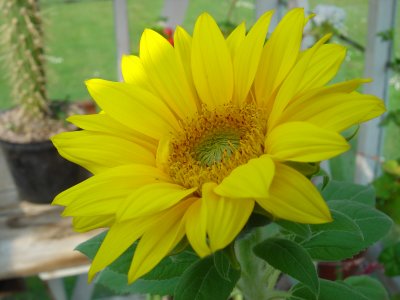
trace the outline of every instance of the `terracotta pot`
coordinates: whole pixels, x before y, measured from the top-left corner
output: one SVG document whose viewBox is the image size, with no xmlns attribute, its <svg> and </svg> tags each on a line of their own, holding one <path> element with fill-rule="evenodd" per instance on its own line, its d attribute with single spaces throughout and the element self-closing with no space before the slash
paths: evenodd
<svg viewBox="0 0 400 300">
<path fill-rule="evenodd" d="M 350 259 L 345 260 L 337 262 L 318 262 L 317 268 L 318 272 L 320 278 L 331 280 L 344 279 L 350 276 L 360 274 L 364 272 L 365 256 L 364 258 L 365 253 L 364 251 Z"/>
</svg>

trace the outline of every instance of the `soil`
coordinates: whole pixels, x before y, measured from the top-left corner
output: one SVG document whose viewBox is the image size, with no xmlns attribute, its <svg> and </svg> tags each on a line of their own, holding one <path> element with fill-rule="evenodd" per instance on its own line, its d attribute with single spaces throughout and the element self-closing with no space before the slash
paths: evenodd
<svg viewBox="0 0 400 300">
<path fill-rule="evenodd" d="M 5 111 L 0 114 L 0 139 L 4 141 L 15 143 L 25 143 L 46 141 L 54 135 L 66 131 L 76 130 L 77 128 L 73 125 L 65 121 L 66 116 L 85 113 L 85 110 L 78 104 L 72 104 L 66 111 L 64 116 L 59 119 L 46 116 L 31 116 L 22 109 L 18 107 Z"/>
</svg>

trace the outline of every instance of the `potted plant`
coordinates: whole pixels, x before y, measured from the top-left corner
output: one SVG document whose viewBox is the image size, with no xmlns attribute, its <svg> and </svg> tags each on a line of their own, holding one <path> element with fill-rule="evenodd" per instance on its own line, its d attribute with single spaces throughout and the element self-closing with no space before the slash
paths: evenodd
<svg viewBox="0 0 400 300">
<path fill-rule="evenodd" d="M 38 0 L 0 0 L 0 11 L 3 21 L 1 32 L 2 51 L 4 70 L 9 80 L 11 88 L 11 93 L 15 103 L 14 107 L 0 114 L 0 143 L 21 199 L 41 203 L 49 203 L 58 192 L 78 182 L 82 177 L 82 170 L 59 156 L 49 139 L 54 134 L 63 131 L 75 129 L 60 119 L 71 113 L 77 113 L 77 106 L 73 107 L 62 101 L 49 101 L 46 91 L 46 81 L 43 24 L 40 13 Z"/>
</svg>

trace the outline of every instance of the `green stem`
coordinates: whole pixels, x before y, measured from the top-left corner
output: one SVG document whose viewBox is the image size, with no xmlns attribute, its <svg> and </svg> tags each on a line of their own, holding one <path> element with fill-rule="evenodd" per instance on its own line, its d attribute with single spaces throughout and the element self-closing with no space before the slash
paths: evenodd
<svg viewBox="0 0 400 300">
<path fill-rule="evenodd" d="M 268 281 L 268 289 L 273 289 L 275 286 L 278 280 L 281 273 L 279 270 L 274 269 L 273 273 L 269 277 L 267 283 Z"/>
<path fill-rule="evenodd" d="M 285 291 L 271 290 L 268 294 L 267 296 L 266 294 L 265 300 L 275 300 L 286 299 L 290 297 L 292 293 Z"/>
<path fill-rule="evenodd" d="M 236 256 L 241 266 L 241 277 L 238 282 L 237 285 L 246 300 L 271 300 L 286 299 L 291 296 L 291 292 L 275 290 L 274 289 L 281 273 L 280 271 L 275 269 L 265 261 L 257 257 L 253 252 L 253 247 L 267 238 L 278 235 L 274 230 L 269 231 L 265 230 L 272 227 L 268 227 L 265 227 L 254 229 L 244 237 L 236 242 Z"/>
</svg>

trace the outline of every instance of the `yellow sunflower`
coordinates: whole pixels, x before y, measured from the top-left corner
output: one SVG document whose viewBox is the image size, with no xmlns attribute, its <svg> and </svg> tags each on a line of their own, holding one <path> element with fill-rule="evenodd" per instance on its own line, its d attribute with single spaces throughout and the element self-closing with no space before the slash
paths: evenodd
<svg viewBox="0 0 400 300">
<path fill-rule="evenodd" d="M 103 111 L 97 115 L 73 116 L 68 120 L 84 130 L 60 134 L 52 139 L 62 156 L 88 169 L 94 176 L 58 195 L 53 203 L 66 207 L 63 216 L 72 216 L 74 228 L 80 232 L 102 227 L 110 228 L 92 264 L 89 274 L 90 278 L 118 258 L 130 245 L 139 240 L 128 275 L 130 283 L 147 273 L 185 237 L 199 256 L 203 257 L 229 245 L 243 228 L 256 206 L 274 217 L 302 223 L 324 223 L 332 220 L 328 207 L 315 187 L 305 176 L 292 167 L 289 162 L 306 163 L 329 159 L 348 150 L 350 146 L 339 133 L 349 127 L 382 114 L 385 109 L 381 100 L 371 95 L 361 95 L 354 90 L 368 79 L 356 79 L 330 85 L 326 85 L 335 75 L 345 56 L 345 47 L 325 43 L 330 37 L 324 37 L 309 49 L 301 51 L 302 30 L 308 20 L 302 9 L 292 9 L 283 19 L 265 43 L 272 12 L 266 12 L 247 33 L 243 22 L 225 39 L 213 18 L 205 13 L 197 19 L 192 37 L 181 26 L 176 29 L 173 45 L 153 30 L 145 30 L 140 41 L 140 56 L 125 56 L 122 61 L 123 83 L 94 79 L 87 81 L 88 91 Z"/>
</svg>

